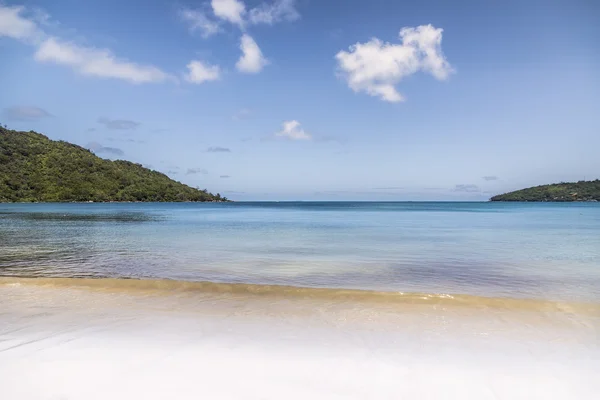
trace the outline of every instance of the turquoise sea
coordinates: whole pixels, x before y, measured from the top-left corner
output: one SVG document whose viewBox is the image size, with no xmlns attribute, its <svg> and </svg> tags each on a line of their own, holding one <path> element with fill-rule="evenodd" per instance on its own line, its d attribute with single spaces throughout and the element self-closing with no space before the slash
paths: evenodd
<svg viewBox="0 0 600 400">
<path fill-rule="evenodd" d="M 0 204 L 0 275 L 26 277 L 100 277 L 162 279 L 360 289 L 441 294 L 465 294 L 490 297 L 535 298 L 600 302 L 600 204 L 588 203 L 554 204 L 550 203 L 356 202 L 242 202 L 238 203 L 162 203 Z"/>
</svg>

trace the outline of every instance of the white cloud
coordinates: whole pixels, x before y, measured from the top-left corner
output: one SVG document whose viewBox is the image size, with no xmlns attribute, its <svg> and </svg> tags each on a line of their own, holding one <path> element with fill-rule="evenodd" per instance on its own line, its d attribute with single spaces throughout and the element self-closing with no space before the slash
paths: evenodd
<svg viewBox="0 0 600 400">
<path fill-rule="evenodd" d="M 282 20 L 293 21 L 299 19 L 300 15 L 295 8 L 295 0 L 277 0 L 271 4 L 263 3 L 249 11 L 248 19 L 251 24 L 266 24 L 271 25 Z"/>
<path fill-rule="evenodd" d="M 230 22 L 239 26 L 243 26 L 244 22 L 244 17 L 246 13 L 245 5 L 242 1 L 234 0 L 212 0 L 211 5 L 214 13 L 217 17 Z"/>
<path fill-rule="evenodd" d="M 36 23 L 22 16 L 26 8 L 19 6 L 4 6 L 0 4 L 0 37 L 3 36 L 9 37 L 13 39 L 26 41 L 33 40 L 43 33 L 38 28 Z"/>
<path fill-rule="evenodd" d="M 56 38 L 51 37 L 42 42 L 35 54 L 35 59 L 40 62 L 48 62 L 68 66 L 83 75 L 96 77 L 121 79 L 137 84 L 153 82 L 161 82 L 171 77 L 157 67 L 147 65 L 142 65 L 116 58 L 108 49 L 99 49 L 80 46 L 73 43 L 63 42 Z"/>
<path fill-rule="evenodd" d="M 221 72 L 219 66 L 215 65 L 210 65 L 206 64 L 201 61 L 193 60 L 187 66 L 189 72 L 185 75 L 185 79 L 189 82 L 199 84 L 208 81 L 214 81 L 219 79 Z"/>
<path fill-rule="evenodd" d="M 242 34 L 240 48 L 242 52 L 242 55 L 236 63 L 236 67 L 240 72 L 249 73 L 257 73 L 261 71 L 264 66 L 268 65 L 269 61 L 263 56 L 262 52 L 254 40 L 247 34 Z"/>
<path fill-rule="evenodd" d="M 23 41 L 36 47 L 35 60 L 39 62 L 45 62 L 68 66 L 72 68 L 83 75 L 90 76 L 121 79 L 134 83 L 160 82 L 165 80 L 174 78 L 156 67 L 149 65 L 142 65 L 117 58 L 110 50 L 82 46 L 46 35 L 38 25 L 36 21 L 43 25 L 50 25 L 50 16 L 39 9 L 28 9 L 22 6 L 10 7 L 0 5 L 0 37 L 4 36 Z M 31 17 L 24 17 L 26 13 Z"/>
<path fill-rule="evenodd" d="M 195 10 L 189 9 L 180 9 L 179 14 L 181 19 L 189 24 L 189 28 L 191 32 L 199 31 L 201 36 L 204 38 L 207 38 L 215 34 L 219 33 L 221 29 L 218 22 L 210 20 L 202 11 Z"/>
<path fill-rule="evenodd" d="M 282 126 L 283 129 L 275 134 L 276 137 L 281 137 L 286 138 L 292 140 L 311 140 L 312 136 L 299 126 L 302 125 L 296 120 L 289 121 L 285 121 Z"/>
<path fill-rule="evenodd" d="M 356 92 L 365 92 L 372 96 L 377 96 L 386 101 L 393 102 L 404 101 L 403 97 L 396 89 L 395 85 L 399 83 L 402 79 L 419 71 L 430 73 L 437 79 L 441 80 L 445 79 L 454 71 L 441 51 L 442 30 L 429 25 L 424 25 L 414 28 L 403 28 L 399 34 L 402 44 L 383 43 L 380 39 L 374 38 L 365 43 L 360 43 L 350 46 L 349 51 L 341 51 L 336 55 L 339 71 L 346 80 L 350 88 Z"/>
</svg>

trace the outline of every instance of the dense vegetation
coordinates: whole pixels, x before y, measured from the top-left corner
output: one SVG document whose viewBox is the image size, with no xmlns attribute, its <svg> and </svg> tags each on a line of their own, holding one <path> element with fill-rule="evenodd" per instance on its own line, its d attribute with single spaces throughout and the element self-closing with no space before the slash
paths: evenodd
<svg viewBox="0 0 600 400">
<path fill-rule="evenodd" d="M 600 179 L 592 181 L 582 181 L 571 183 L 562 183 L 538 186 L 495 196 L 490 199 L 492 201 L 526 201 L 549 202 L 593 201 L 600 201 Z"/>
<path fill-rule="evenodd" d="M 87 149 L 64 141 L 54 141 L 36 132 L 22 132 L 10 130 L 0 127 L 0 202 L 43 202 L 102 201 L 227 201 L 226 198 L 193 188 L 172 180 L 162 173 L 145 168 L 138 164 L 122 160 L 112 161 L 100 158 Z"/>
</svg>

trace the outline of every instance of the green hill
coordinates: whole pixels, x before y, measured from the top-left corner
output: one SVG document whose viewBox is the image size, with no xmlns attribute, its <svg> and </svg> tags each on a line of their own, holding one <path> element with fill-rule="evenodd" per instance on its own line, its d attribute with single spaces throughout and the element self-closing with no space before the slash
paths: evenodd
<svg viewBox="0 0 600 400">
<path fill-rule="evenodd" d="M 526 201 L 549 202 L 597 201 L 600 201 L 600 179 L 592 181 L 582 181 L 570 183 L 562 183 L 538 186 L 511 192 L 495 196 L 490 199 L 492 201 Z"/>
<path fill-rule="evenodd" d="M 98 157 L 88 150 L 76 145 L 62 141 L 54 141 L 39 133 L 14 131 L 0 127 L 0 202 L 56 202 L 91 201 L 227 201 L 226 198 L 193 188 L 172 180 L 162 173 L 145 168 L 138 164 L 122 160 L 112 161 Z"/>
</svg>

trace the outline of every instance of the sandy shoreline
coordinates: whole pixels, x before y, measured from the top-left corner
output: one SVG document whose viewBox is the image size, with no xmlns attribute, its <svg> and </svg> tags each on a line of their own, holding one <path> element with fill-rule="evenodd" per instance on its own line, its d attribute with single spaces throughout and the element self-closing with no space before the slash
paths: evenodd
<svg viewBox="0 0 600 400">
<path fill-rule="evenodd" d="M 242 293 L 183 291 L 130 290 L 31 284 L 3 279 L 0 285 L 0 399 L 161 399 L 165 398 L 274 399 L 395 399 L 399 398 L 514 399 L 557 399 L 592 398 L 600 389 L 596 376 L 600 363 L 598 336 L 600 315 L 563 310 L 466 307 L 444 303 L 406 303 L 400 307 L 381 302 L 366 302 L 348 296 L 326 301 L 322 298 L 273 296 Z"/>
</svg>

